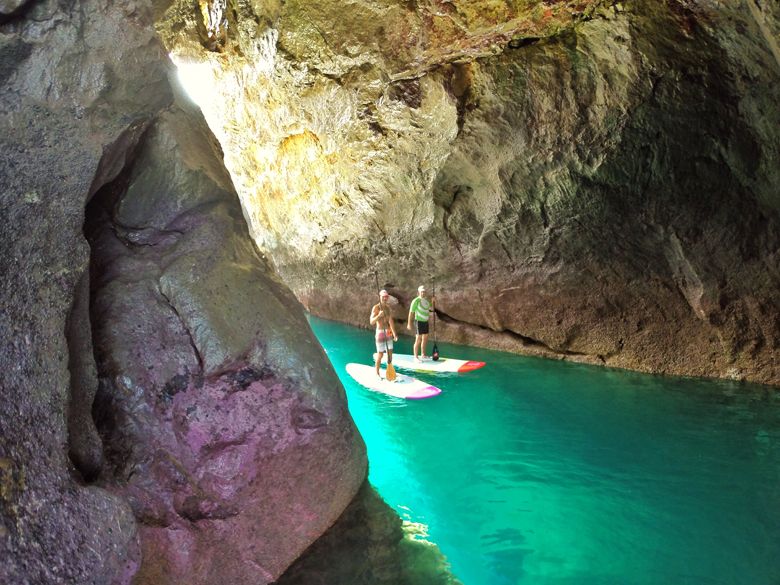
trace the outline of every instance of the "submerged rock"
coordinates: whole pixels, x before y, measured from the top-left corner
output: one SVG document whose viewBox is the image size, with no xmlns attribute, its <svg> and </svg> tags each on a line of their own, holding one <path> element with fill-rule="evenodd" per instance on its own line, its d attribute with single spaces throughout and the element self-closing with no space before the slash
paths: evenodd
<svg viewBox="0 0 780 585">
<path fill-rule="evenodd" d="M 330 583 L 342 585 L 462 585 L 451 572 L 446 559 L 436 545 L 425 540 L 425 527 L 402 521 L 367 481 L 335 524 L 290 567 L 274 585 L 309 585 L 313 583 Z"/>
</svg>

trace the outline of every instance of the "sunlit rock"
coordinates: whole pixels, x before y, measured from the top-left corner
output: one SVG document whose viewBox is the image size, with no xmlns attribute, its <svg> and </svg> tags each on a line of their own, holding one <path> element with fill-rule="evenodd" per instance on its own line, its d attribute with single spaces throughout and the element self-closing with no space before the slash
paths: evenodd
<svg viewBox="0 0 780 585">
<path fill-rule="evenodd" d="M 402 302 L 399 318 L 421 282 L 438 284 L 440 336 L 453 341 L 655 372 L 743 378 L 772 383 L 780 382 L 774 356 L 778 343 L 778 207 L 778 64 L 776 7 L 751 1 L 735 6 L 703 1 L 686 3 L 502 3 L 289 3 L 259 11 L 250 30 L 229 18 L 223 44 L 215 51 L 194 28 L 173 29 L 165 16 L 161 33 L 178 64 L 206 67 L 198 100 L 224 148 L 256 240 L 307 307 L 315 313 L 365 326 L 359 306 L 370 306 L 375 273 Z"/>
</svg>

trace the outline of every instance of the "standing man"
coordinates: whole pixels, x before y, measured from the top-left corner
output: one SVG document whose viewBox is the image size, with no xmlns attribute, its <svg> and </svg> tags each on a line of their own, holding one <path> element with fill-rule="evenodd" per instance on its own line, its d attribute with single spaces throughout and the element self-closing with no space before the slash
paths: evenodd
<svg viewBox="0 0 780 585">
<path fill-rule="evenodd" d="M 428 358 L 425 354 L 425 349 L 429 330 L 429 326 L 428 322 L 431 311 L 435 310 L 434 305 L 434 299 L 428 299 L 425 287 L 426 286 L 422 285 L 418 287 L 418 296 L 412 301 L 408 316 L 407 329 L 412 329 L 412 321 L 414 318 L 416 335 L 413 351 L 414 358 L 417 363 Z"/>
<path fill-rule="evenodd" d="M 375 365 L 377 377 L 381 378 L 380 371 L 380 366 L 384 352 L 387 351 L 387 364 L 392 363 L 393 341 L 397 341 L 397 337 L 391 312 L 387 304 L 389 298 L 389 294 L 386 290 L 382 289 L 379 294 L 379 303 L 372 307 L 370 318 L 370 324 L 376 326 L 375 340 L 377 356 L 375 361 Z M 387 339 L 391 335 L 393 339 Z"/>
</svg>

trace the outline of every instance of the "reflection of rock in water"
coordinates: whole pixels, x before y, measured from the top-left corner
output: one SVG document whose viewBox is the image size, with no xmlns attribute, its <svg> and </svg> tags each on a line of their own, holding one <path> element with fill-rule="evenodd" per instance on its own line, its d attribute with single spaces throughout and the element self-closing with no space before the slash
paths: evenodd
<svg viewBox="0 0 780 585">
<path fill-rule="evenodd" d="M 450 572 L 445 558 L 435 545 L 415 538 L 419 533 L 419 525 L 403 523 L 367 481 L 352 502 L 333 526 L 302 555 L 274 585 L 461 585 L 459 581 Z"/>
</svg>

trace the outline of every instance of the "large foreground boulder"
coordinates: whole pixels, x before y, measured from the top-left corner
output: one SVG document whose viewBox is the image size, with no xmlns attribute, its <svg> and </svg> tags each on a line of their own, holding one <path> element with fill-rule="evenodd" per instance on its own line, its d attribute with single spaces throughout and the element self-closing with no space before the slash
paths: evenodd
<svg viewBox="0 0 780 585">
<path fill-rule="evenodd" d="M 94 197 L 87 210 L 87 235 L 94 251 L 91 272 L 93 331 L 100 385 L 96 398 L 96 418 L 108 459 L 100 482 L 127 497 L 140 524 L 143 561 L 137 583 L 209 583 L 256 584 L 271 581 L 333 523 L 354 496 L 366 473 L 365 448 L 348 412 L 343 388 L 307 323 L 297 299 L 272 274 L 252 243 L 235 193 L 218 156 L 218 146 L 198 115 L 175 106 L 159 116 L 146 132 L 129 168 Z"/>
<path fill-rule="evenodd" d="M 275 578 L 340 515 L 366 477 L 365 449 L 346 410 L 343 390 L 306 323 L 299 304 L 256 251 L 217 146 L 197 109 L 175 98 L 168 77 L 173 71 L 154 33 L 152 6 L 144 2 L 111 3 L 88 0 L 70 8 L 47 0 L 0 5 L 0 235 L 0 525 L 0 583 L 267 583 Z"/>
</svg>

